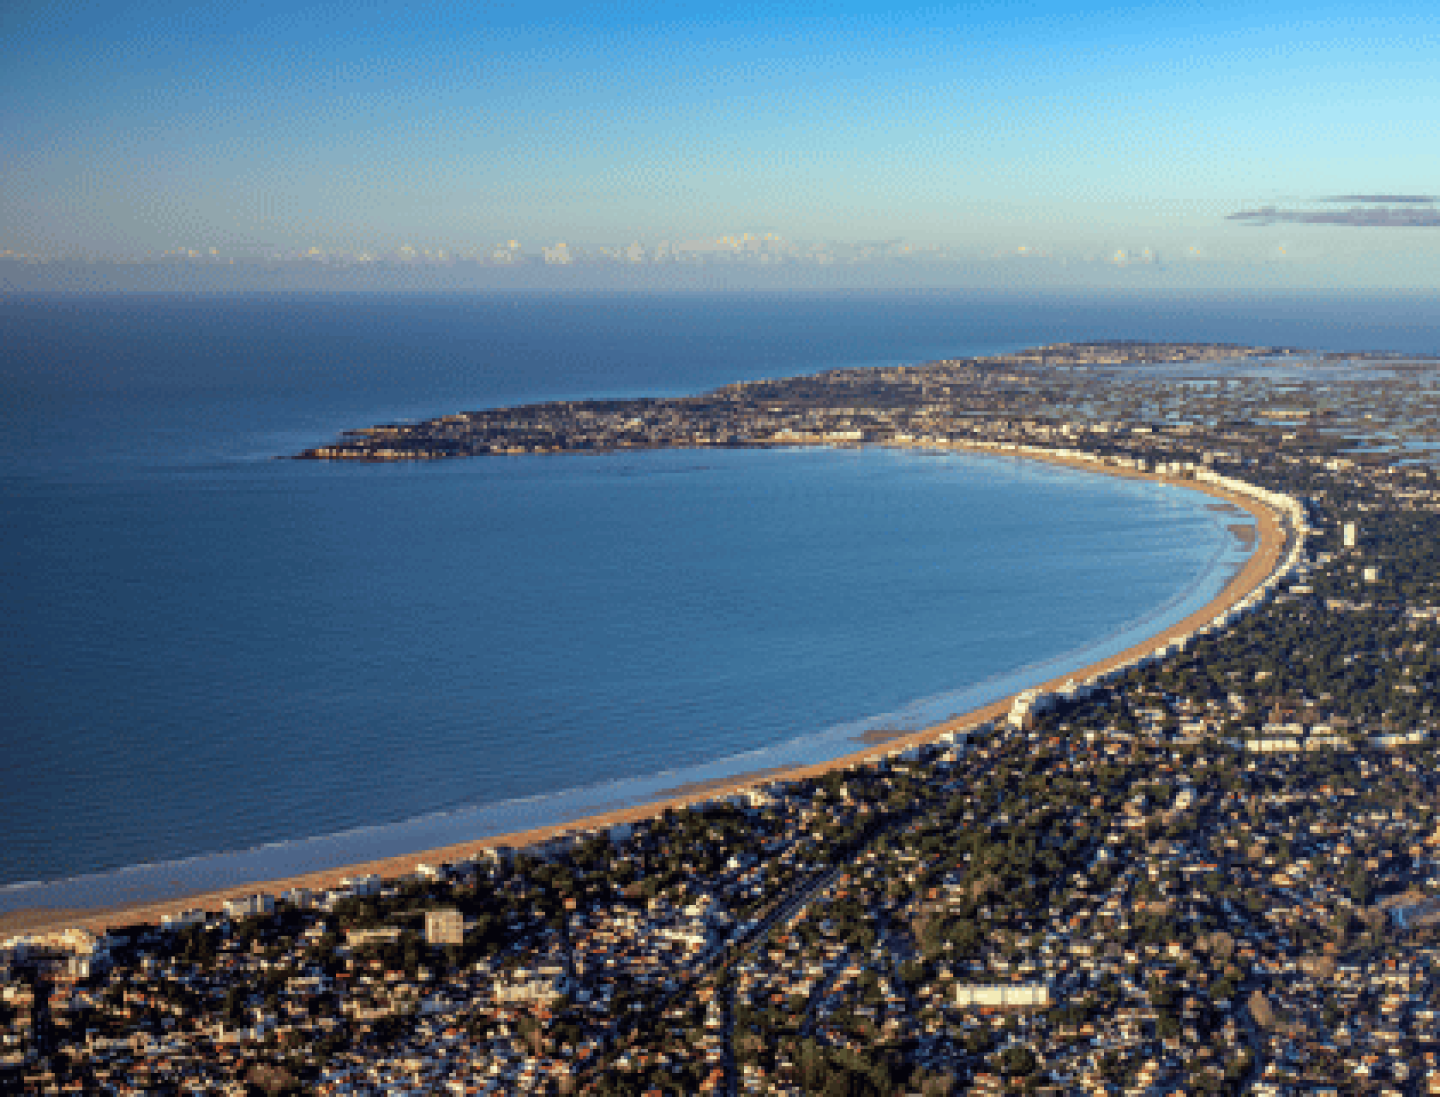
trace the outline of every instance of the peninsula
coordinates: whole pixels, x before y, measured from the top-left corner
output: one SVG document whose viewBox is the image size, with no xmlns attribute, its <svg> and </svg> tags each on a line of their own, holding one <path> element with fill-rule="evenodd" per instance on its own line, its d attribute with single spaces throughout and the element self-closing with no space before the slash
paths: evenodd
<svg viewBox="0 0 1440 1097">
<path fill-rule="evenodd" d="M 929 441 L 1025 441 L 1047 443 L 1093 433 L 1124 441 L 1133 432 L 1153 433 L 1146 422 L 1129 422 L 1122 401 L 1132 386 L 1117 385 L 1114 370 L 1167 364 L 1284 359 L 1296 354 L 1292 349 L 1203 344 L 1065 344 L 999 357 L 940 361 L 912 367 L 844 369 L 785 379 L 740 383 L 694 397 L 566 401 L 454 414 L 411 424 L 384 424 L 347 432 L 338 442 L 298 454 L 306 459 L 394 461 L 480 456 L 624 451 L 637 449 L 889 443 L 908 444 Z M 1091 384 L 1089 371 L 1102 370 Z"/>
</svg>

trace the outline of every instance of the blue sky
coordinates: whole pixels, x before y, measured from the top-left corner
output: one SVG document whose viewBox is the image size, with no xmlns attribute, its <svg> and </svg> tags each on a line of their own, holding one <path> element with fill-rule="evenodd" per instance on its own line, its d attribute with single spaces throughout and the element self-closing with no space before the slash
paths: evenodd
<svg viewBox="0 0 1440 1097">
<path fill-rule="evenodd" d="M 122 256 L 180 247 L 473 248 L 511 240 L 599 245 L 768 230 L 796 240 L 902 238 L 984 256 L 1028 247 L 1073 259 L 1151 247 L 1165 256 L 1316 264 L 1343 275 L 1412 264 L 1416 285 L 1432 285 L 1440 263 L 1440 230 L 1225 223 L 1236 209 L 1346 193 L 1427 194 L 1439 189 L 1440 21 L 1418 4 L 1128 4 L 811 5 L 625 4 L 108 0 L 12 1 L 0 7 L 0 249 Z"/>
</svg>

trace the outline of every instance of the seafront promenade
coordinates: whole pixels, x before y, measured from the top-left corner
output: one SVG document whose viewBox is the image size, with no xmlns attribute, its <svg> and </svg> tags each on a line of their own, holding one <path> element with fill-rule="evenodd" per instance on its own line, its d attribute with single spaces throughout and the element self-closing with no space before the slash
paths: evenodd
<svg viewBox="0 0 1440 1097">
<path fill-rule="evenodd" d="M 737 775 L 675 790 L 675 794 L 652 801 L 519 832 L 478 836 L 470 841 L 275 879 L 266 879 L 154 902 L 124 903 L 74 910 L 19 910 L 0 914 L 0 935 L 55 932 L 74 927 L 101 934 L 109 925 L 152 922 L 185 909 L 217 911 L 237 895 L 260 892 L 277 894 L 297 888 L 319 892 L 346 887 L 347 881 L 370 876 L 391 879 L 411 874 L 417 865 L 473 860 L 498 847 L 521 849 L 541 845 L 562 835 L 602 830 L 652 817 L 662 811 L 739 794 L 772 782 L 811 778 L 910 750 L 920 745 L 962 738 L 975 729 L 1018 715 L 1017 705 L 1030 706 L 1101 685 L 1125 669 L 1182 647 L 1196 636 L 1225 626 L 1261 600 L 1299 559 L 1303 546 L 1303 509 L 1295 501 L 1201 469 L 1175 467 L 1158 473 L 1135 467 L 1134 463 L 1095 459 L 1073 450 L 1014 445 L 996 446 L 916 442 L 908 446 L 1040 461 L 1093 473 L 1167 482 L 1206 494 L 1251 513 L 1259 533 L 1251 556 L 1207 605 L 1115 655 L 1068 670 L 1023 691 L 929 727 L 883 739 L 849 753 L 811 765 Z"/>
</svg>

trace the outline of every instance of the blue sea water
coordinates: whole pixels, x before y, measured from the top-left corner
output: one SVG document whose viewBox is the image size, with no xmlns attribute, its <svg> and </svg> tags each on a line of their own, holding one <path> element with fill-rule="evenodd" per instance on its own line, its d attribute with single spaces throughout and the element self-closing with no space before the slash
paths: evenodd
<svg viewBox="0 0 1440 1097">
<path fill-rule="evenodd" d="M 1422 351 L 1440 345 L 1436 303 L 1290 298 L 1253 301 L 925 293 L 808 295 L 501 295 L 8 298 L 0 301 L 1 636 L 0 910 L 145 898 L 454 842 L 642 799 L 685 782 L 839 755 L 867 728 L 924 725 L 1121 646 L 1209 598 L 1239 556 L 1223 515 L 1189 492 L 1005 460 L 878 451 L 708 451 L 495 459 L 418 465 L 346 466 L 272 460 L 368 423 L 556 397 L 696 392 L 741 379 L 1004 350 L 1072 337 L 1177 338 Z"/>
</svg>

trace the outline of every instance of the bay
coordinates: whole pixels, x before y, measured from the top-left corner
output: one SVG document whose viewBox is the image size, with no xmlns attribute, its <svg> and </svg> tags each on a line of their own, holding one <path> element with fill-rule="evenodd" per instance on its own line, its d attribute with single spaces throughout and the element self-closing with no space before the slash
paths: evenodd
<svg viewBox="0 0 1440 1097">
<path fill-rule="evenodd" d="M 158 888 L 377 856 L 638 799 L 689 780 L 840 754 L 869 726 L 919 726 L 1179 615 L 1218 586 L 1237 551 L 1222 517 L 1189 493 L 1011 461 L 874 451 L 684 452 L 355 467 L 270 460 L 366 423 L 563 396 L 693 392 L 742 379 L 1005 350 L 1130 322 L 1126 335 L 1314 344 L 1337 307 L 1289 301 L 1290 321 L 1094 299 L 852 295 L 569 297 L 30 298 L 0 301 L 0 486 L 6 512 L 1 589 L 5 772 L 0 811 L 0 909 L 100 895 L 107 887 Z M 1419 339 L 1437 327 L 1433 308 L 1391 331 Z"/>
</svg>

